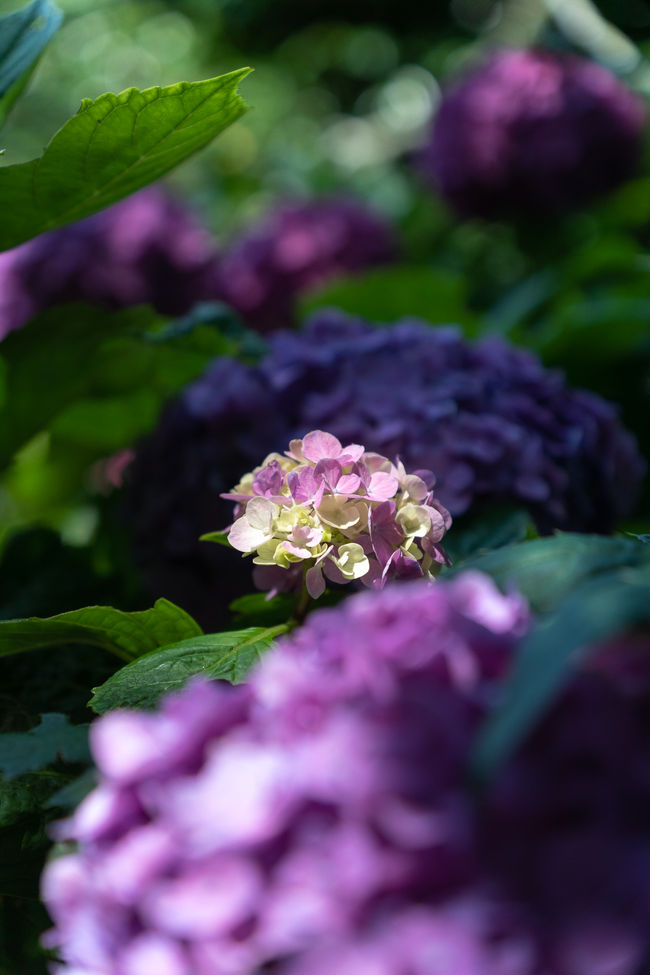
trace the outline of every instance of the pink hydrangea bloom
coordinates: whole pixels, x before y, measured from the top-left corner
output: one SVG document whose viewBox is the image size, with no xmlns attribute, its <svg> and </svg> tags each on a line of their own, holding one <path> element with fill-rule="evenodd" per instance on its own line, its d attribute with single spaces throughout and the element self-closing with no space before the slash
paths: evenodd
<svg viewBox="0 0 650 975">
<path fill-rule="evenodd" d="M 452 521 L 448 512 L 433 496 L 434 477 L 428 470 L 407 474 L 403 465 L 353 443 L 345 446 L 332 434 L 317 430 L 291 442 L 286 455 L 272 454 L 223 498 L 237 501 L 236 518 L 228 533 L 229 544 L 246 555 L 255 553 L 254 563 L 265 571 L 256 580 L 261 588 L 284 589 L 305 584 L 310 595 L 317 599 L 326 589 L 325 577 L 339 584 L 359 580 L 368 587 L 382 588 L 389 578 L 432 577 L 448 559 L 440 543 Z"/>
<path fill-rule="evenodd" d="M 154 713 L 113 712 L 94 724 L 91 740 L 100 773 L 99 784 L 57 834 L 78 844 L 75 852 L 51 861 L 43 878 L 43 895 L 55 923 L 47 943 L 59 950 L 64 975 L 389 975 L 640 975 L 650 956 L 650 823 L 648 634 L 610 646 L 600 660 L 581 671 L 528 740 L 479 795 L 466 779 L 467 762 L 478 727 L 495 703 L 529 620 L 526 605 L 516 593 L 504 597 L 485 576 L 467 573 L 432 586 L 420 581 L 355 595 L 334 609 L 319 611 L 262 661 L 246 689 L 193 682 Z"/>
<path fill-rule="evenodd" d="M 90 739 L 100 775 L 100 783 L 69 820 L 58 826 L 58 837 L 78 842 L 77 852 L 52 860 L 43 877 L 43 895 L 56 925 L 47 942 L 58 949 L 69 975 L 251 975 L 270 963 L 279 975 L 324 972 L 391 975 L 410 957 L 428 975 L 453 962 L 469 975 L 483 975 L 477 961 L 493 954 L 483 940 L 477 918 L 466 924 L 459 903 L 424 909 L 419 900 L 453 891 L 472 874 L 471 804 L 458 793 L 467 749 L 488 686 L 504 671 L 511 649 L 528 624 L 526 609 L 519 596 L 503 597 L 484 577 L 468 576 L 433 588 L 422 581 L 350 598 L 339 610 L 316 613 L 307 625 L 265 659 L 248 687 L 228 688 L 199 682 L 166 699 L 157 713 L 116 711 L 95 722 Z M 432 936 L 441 943 L 432 955 Z M 401 944 L 400 933 L 414 935 Z"/>
</svg>

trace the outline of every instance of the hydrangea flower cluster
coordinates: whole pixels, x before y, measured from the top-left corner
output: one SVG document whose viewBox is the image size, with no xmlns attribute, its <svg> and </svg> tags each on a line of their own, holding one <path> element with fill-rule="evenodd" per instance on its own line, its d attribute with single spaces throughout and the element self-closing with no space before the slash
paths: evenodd
<svg viewBox="0 0 650 975">
<path fill-rule="evenodd" d="M 608 192 L 633 175 L 640 158 L 645 114 L 642 100 L 622 85 L 613 74 L 598 64 L 573 55 L 527 50 L 500 50 L 453 85 L 441 101 L 429 143 L 420 155 L 420 165 L 455 211 L 465 217 L 500 218 L 521 214 L 540 217 L 557 215 L 580 206 Z"/>
<path fill-rule="evenodd" d="M 94 723 L 90 741 L 101 781 L 57 835 L 79 843 L 78 852 L 53 860 L 44 875 L 43 896 L 56 924 L 47 944 L 59 949 L 66 971 L 102 975 L 248 975 L 274 963 L 276 972 L 319 972 L 332 961 L 331 971 L 361 974 L 385 942 L 392 952 L 426 951 L 422 941 L 436 928 L 462 945 L 462 925 L 439 915 L 428 899 L 462 882 L 472 865 L 467 850 L 469 803 L 450 794 L 460 783 L 463 761 L 480 698 L 478 687 L 503 671 L 510 647 L 525 627 L 526 612 L 519 597 L 502 597 L 488 581 L 471 577 L 450 586 L 415 583 L 349 599 L 340 612 L 315 614 L 293 639 L 270 653 L 247 689 L 197 683 L 165 700 L 159 713 L 114 712 Z M 423 928 L 416 944 L 398 947 L 399 930 Z"/>
<path fill-rule="evenodd" d="M 43 309 L 62 302 L 81 301 L 113 308 L 149 303 L 164 314 L 183 314 L 201 300 L 221 300 L 231 305 L 251 326 L 261 331 L 290 326 L 294 317 L 294 305 L 297 295 L 330 279 L 394 259 L 397 248 L 392 228 L 363 204 L 349 198 L 327 197 L 282 204 L 234 241 L 221 255 L 212 237 L 185 207 L 157 189 L 148 189 L 88 219 L 48 233 L 0 255 L 0 339 Z"/>
<path fill-rule="evenodd" d="M 148 302 L 162 313 L 179 314 L 187 311 L 195 302 L 208 295 L 217 260 L 216 250 L 209 234 L 185 207 L 158 189 L 147 189 L 85 220 L 47 233 L 12 250 L 0 254 L 0 338 L 13 329 L 20 327 L 34 314 L 55 304 L 79 300 L 115 309 Z"/>
<path fill-rule="evenodd" d="M 294 304 L 298 294 L 318 286 L 339 275 L 346 275 L 395 259 L 397 248 L 394 232 L 388 224 L 366 206 L 351 198 L 341 197 L 323 197 L 285 203 L 274 210 L 256 226 L 246 231 L 229 246 L 221 261 L 214 285 L 214 292 L 238 311 L 249 325 L 262 332 L 289 327 L 294 321 Z"/>
<path fill-rule="evenodd" d="M 99 785 L 57 834 L 78 844 L 76 852 L 53 860 L 44 874 L 43 893 L 56 926 L 48 937 L 70 975 L 244 975 L 267 970 L 280 975 L 451 975 L 596 975 L 638 975 L 650 956 L 650 823 L 648 635 L 633 668 L 627 664 L 640 645 L 616 647 L 617 662 L 586 669 L 480 798 L 470 791 L 465 774 L 470 747 L 529 624 L 522 598 L 501 595 L 487 578 L 472 573 L 431 586 L 421 580 L 353 596 L 335 609 L 317 612 L 263 660 L 246 688 L 196 683 L 166 699 L 158 713 L 114 712 L 94 723 L 90 738 L 100 773 Z"/>
<path fill-rule="evenodd" d="M 156 431 L 140 447 L 130 474 L 129 524 L 134 526 L 136 554 L 156 593 L 164 592 L 207 621 L 216 622 L 215 577 L 224 589 L 224 602 L 247 591 L 250 575 L 237 576 L 225 550 L 197 542 L 198 536 L 230 518 L 230 510 L 218 497 L 269 452 L 314 428 L 328 430 L 345 443 L 359 443 L 385 456 L 400 457 L 408 470 L 427 469 L 436 472 L 436 497 L 455 517 L 491 502 L 525 505 L 544 534 L 555 529 L 608 532 L 634 508 L 645 466 L 635 443 L 619 421 L 616 408 L 597 396 L 570 388 L 560 373 L 545 369 L 533 354 L 493 338 L 469 343 L 458 329 L 409 320 L 380 328 L 331 310 L 315 315 L 301 332 L 270 335 L 268 354 L 255 368 L 220 358 L 165 412 Z M 170 473 L 169 457 L 176 458 Z"/>
<path fill-rule="evenodd" d="M 303 581 L 310 596 L 317 599 L 325 591 L 325 577 L 338 584 L 359 580 L 366 586 L 381 589 L 390 578 L 432 577 L 448 559 L 440 543 L 451 522 L 451 516 L 433 496 L 434 475 L 429 470 L 407 474 L 403 464 L 365 450 L 361 444 L 342 445 L 334 435 L 318 430 L 292 441 L 285 456 L 274 453 L 223 497 L 237 502 L 236 519 L 229 531 L 228 540 L 237 551 L 254 555 L 254 565 L 273 570 L 257 580 L 261 588 L 284 589 L 302 587 Z"/>
</svg>

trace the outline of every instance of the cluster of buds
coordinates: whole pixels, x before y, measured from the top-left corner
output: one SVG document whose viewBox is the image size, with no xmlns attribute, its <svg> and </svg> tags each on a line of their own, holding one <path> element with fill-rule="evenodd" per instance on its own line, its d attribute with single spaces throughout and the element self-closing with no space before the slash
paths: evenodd
<svg viewBox="0 0 650 975">
<path fill-rule="evenodd" d="M 227 536 L 231 546 L 246 555 L 255 553 L 254 564 L 271 570 L 256 579 L 261 588 L 285 589 L 305 586 L 313 599 L 325 592 L 325 578 L 340 584 L 358 580 L 367 586 L 381 589 L 389 578 L 433 577 L 448 558 L 440 543 L 451 522 L 450 514 L 433 496 L 434 475 L 428 470 L 407 474 L 403 465 L 354 443 L 343 447 L 337 437 L 322 431 L 312 431 L 301 440 L 292 440 L 285 456 L 274 453 L 223 497 L 237 502 L 236 517 Z M 277 568 L 288 573 L 284 586 L 277 575 Z"/>
</svg>

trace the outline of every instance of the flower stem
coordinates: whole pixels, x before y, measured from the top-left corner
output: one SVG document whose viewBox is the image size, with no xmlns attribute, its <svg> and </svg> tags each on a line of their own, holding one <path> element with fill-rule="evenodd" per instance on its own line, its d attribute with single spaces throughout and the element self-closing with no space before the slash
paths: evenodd
<svg viewBox="0 0 650 975">
<path fill-rule="evenodd" d="M 303 582 L 301 590 L 297 599 L 292 618 L 297 623 L 302 623 L 306 616 L 310 606 L 311 601 L 311 597 L 307 589 L 304 574 L 303 577 Z"/>
</svg>

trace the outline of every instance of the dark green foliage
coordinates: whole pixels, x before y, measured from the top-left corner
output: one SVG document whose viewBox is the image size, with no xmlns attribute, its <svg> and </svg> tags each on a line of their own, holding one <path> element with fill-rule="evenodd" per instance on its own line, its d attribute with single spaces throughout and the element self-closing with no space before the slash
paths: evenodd
<svg viewBox="0 0 650 975">
<path fill-rule="evenodd" d="M 94 688 L 90 705 L 95 712 L 100 714 L 114 707 L 153 707 L 163 693 L 179 689 L 191 676 L 200 675 L 213 679 L 223 679 L 235 684 L 242 682 L 251 668 L 271 646 L 276 637 L 287 630 L 287 626 L 282 624 L 271 628 L 257 626 L 234 631 L 205 635 L 177 643 L 152 652 L 121 669 L 99 688 Z"/>
</svg>

